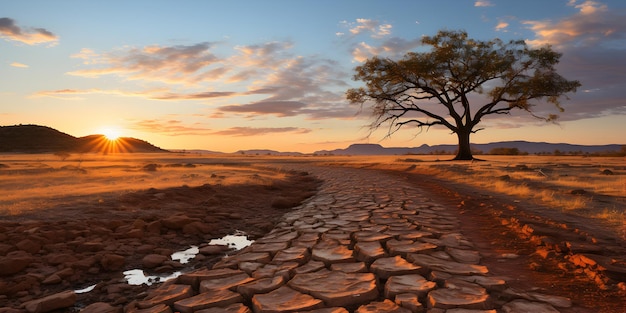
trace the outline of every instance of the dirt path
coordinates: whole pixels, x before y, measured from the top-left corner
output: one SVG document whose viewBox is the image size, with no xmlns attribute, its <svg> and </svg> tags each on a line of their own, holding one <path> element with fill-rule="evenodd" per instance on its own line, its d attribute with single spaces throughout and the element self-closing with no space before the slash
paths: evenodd
<svg viewBox="0 0 626 313">
<path fill-rule="evenodd" d="M 493 274 L 505 277 L 510 287 L 522 290 L 537 287 L 556 295 L 571 298 L 576 307 L 561 312 L 622 312 L 626 306 L 626 293 L 622 286 L 608 285 L 597 282 L 566 259 L 572 255 L 566 251 L 555 251 L 554 247 L 546 246 L 522 226 L 531 223 L 537 228 L 541 228 L 543 234 L 550 234 L 550 239 L 559 244 L 566 242 L 588 246 L 589 241 L 595 241 L 596 254 L 626 256 L 626 245 L 623 241 L 613 238 L 599 225 L 584 218 L 559 213 L 547 208 L 525 206 L 505 196 L 501 196 L 482 190 L 417 173 L 408 174 L 396 172 L 429 192 L 434 199 L 450 204 L 451 208 L 457 208 L 463 222 L 460 229 L 474 244 L 483 257 L 481 262 L 489 268 Z M 518 225 L 510 225 L 511 220 L 517 221 Z"/>
</svg>

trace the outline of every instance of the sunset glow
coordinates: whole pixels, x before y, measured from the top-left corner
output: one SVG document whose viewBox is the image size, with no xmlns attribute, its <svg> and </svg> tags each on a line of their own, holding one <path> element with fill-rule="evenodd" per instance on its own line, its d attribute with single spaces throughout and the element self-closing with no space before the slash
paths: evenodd
<svg viewBox="0 0 626 313">
<path fill-rule="evenodd" d="M 0 125 L 34 124 L 48 126 L 77 137 L 103 133 L 111 142 L 121 136 L 139 138 L 165 149 L 199 149 L 227 152 L 249 149 L 310 152 L 343 148 L 354 143 L 378 143 L 384 146 L 416 147 L 425 144 L 455 144 L 457 138 L 446 129 L 434 127 L 422 133 L 410 126 L 387 138 L 386 128 L 369 135 L 370 110 L 349 105 L 345 97 L 346 90 L 360 85 L 352 79 L 354 68 L 373 56 L 399 58 L 408 52 L 423 49 L 419 43 L 423 35 L 435 35 L 439 29 L 464 29 L 473 38 L 480 40 L 499 38 L 505 41 L 523 39 L 532 47 L 548 44 L 563 55 L 557 69 L 566 79 L 581 81 L 582 87 L 562 101 L 564 113 L 549 105 L 536 106 L 537 115 L 559 114 L 559 124 L 544 123 L 521 111 L 487 118 L 479 125 L 486 128 L 471 136 L 474 143 L 516 140 L 586 144 L 624 144 L 626 109 L 623 92 L 626 87 L 626 23 L 626 2 L 618 0 L 518 1 L 402 1 L 392 4 L 382 1 L 273 1 L 271 5 L 257 1 L 218 2 L 192 1 L 183 3 L 142 1 L 97 1 L 57 2 L 28 0 L 3 2 L 0 20 L 0 48 L 4 60 L 0 65 Z"/>
</svg>

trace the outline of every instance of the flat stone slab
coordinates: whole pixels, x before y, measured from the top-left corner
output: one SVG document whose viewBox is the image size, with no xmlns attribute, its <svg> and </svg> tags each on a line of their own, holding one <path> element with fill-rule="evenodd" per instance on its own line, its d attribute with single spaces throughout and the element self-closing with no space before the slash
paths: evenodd
<svg viewBox="0 0 626 313">
<path fill-rule="evenodd" d="M 409 293 L 414 294 L 422 298 L 426 296 L 428 292 L 436 287 L 436 283 L 431 281 L 426 280 L 423 276 L 416 274 L 407 275 L 395 276 L 390 277 L 385 284 L 384 290 L 384 294 L 386 298 L 393 299 L 400 294 Z"/>
<path fill-rule="evenodd" d="M 410 240 L 397 240 L 393 239 L 386 242 L 386 246 L 389 251 L 390 255 L 394 256 L 396 255 L 400 255 L 404 257 L 409 253 L 423 253 L 435 250 L 439 247 L 431 243 L 417 242 Z"/>
<path fill-rule="evenodd" d="M 193 296 L 193 288 L 189 285 L 173 284 L 168 285 L 164 285 L 151 292 L 145 300 L 138 303 L 138 307 L 141 309 L 144 309 L 156 306 L 160 304 L 171 305 L 175 302 Z"/>
<path fill-rule="evenodd" d="M 379 302 L 372 302 L 368 304 L 360 306 L 354 313 L 378 313 L 382 312 L 397 313 L 411 313 L 411 311 L 405 308 L 400 307 L 395 303 L 387 299 L 383 300 L 385 301 Z"/>
<path fill-rule="evenodd" d="M 196 311 L 196 313 L 252 313 L 252 311 L 246 306 L 241 303 L 237 303 L 222 307 L 217 307 Z"/>
<path fill-rule="evenodd" d="M 462 263 L 447 261 L 433 257 L 428 255 L 420 254 L 407 254 L 407 260 L 411 262 L 430 269 L 433 270 L 445 272 L 453 274 L 462 275 L 487 274 L 488 272 L 487 267 L 480 265 Z"/>
<path fill-rule="evenodd" d="M 338 263 L 332 264 L 330 268 L 332 272 L 333 271 L 340 271 L 348 273 L 361 273 L 368 272 L 368 268 L 364 262 L 358 262 L 354 263 Z"/>
<path fill-rule="evenodd" d="M 529 312 L 554 313 L 558 313 L 559 311 L 549 304 L 546 303 L 534 302 L 518 299 L 503 305 L 502 312 L 507 313 L 522 313 Z"/>
<path fill-rule="evenodd" d="M 346 262 L 354 262 L 353 251 L 346 246 L 332 241 L 325 241 L 319 243 L 313 247 L 312 252 L 312 259 L 323 262 L 327 264 Z"/>
<path fill-rule="evenodd" d="M 280 276 L 276 276 L 271 278 L 263 278 L 241 285 L 237 286 L 237 292 L 241 294 L 248 299 L 250 299 L 256 294 L 261 294 L 270 292 L 282 286 L 286 283 L 284 277 Z"/>
<path fill-rule="evenodd" d="M 474 250 L 461 249 L 453 248 L 446 248 L 446 252 L 453 258 L 457 261 L 462 263 L 477 264 L 479 263 L 481 258 L 478 252 Z"/>
<path fill-rule="evenodd" d="M 283 286 L 269 293 L 254 295 L 252 301 L 253 311 L 256 313 L 273 313 L 286 312 L 305 311 L 313 309 L 322 308 L 323 304 L 322 300 L 317 299 L 309 295 L 297 291 L 285 286 Z"/>
<path fill-rule="evenodd" d="M 277 252 L 272 260 L 272 263 L 295 262 L 301 265 L 307 260 L 310 255 L 308 248 L 304 247 L 290 247 Z"/>
<path fill-rule="evenodd" d="M 486 294 L 479 295 L 469 294 L 462 290 L 458 289 L 443 288 L 441 289 L 437 289 L 429 292 L 427 302 L 429 308 L 453 309 L 455 308 L 478 309 L 487 309 L 487 305 L 488 295 Z M 534 311 L 526 311 L 529 312 L 536 312 Z"/>
<path fill-rule="evenodd" d="M 386 279 L 392 276 L 399 275 L 413 274 L 417 274 L 423 272 L 422 268 L 419 266 L 408 262 L 400 256 L 394 256 L 396 257 L 385 258 L 381 258 L 374 261 L 370 267 L 370 270 L 377 275 L 380 279 Z"/>
<path fill-rule="evenodd" d="M 362 261 L 367 263 L 371 263 L 375 260 L 382 257 L 386 256 L 386 253 L 382 246 L 380 242 L 376 241 L 372 241 L 370 242 L 360 242 L 355 245 L 354 250 L 357 260 Z"/>
<path fill-rule="evenodd" d="M 223 259 L 219 262 L 214 265 L 212 269 L 231 268 L 235 269 L 238 268 L 239 263 L 246 262 L 252 262 L 263 263 L 265 264 L 270 262 L 272 258 L 268 252 L 250 252 L 246 253 L 243 253 L 228 257 Z"/>
<path fill-rule="evenodd" d="M 287 284 L 296 290 L 306 293 L 323 300 L 326 305 L 330 307 L 345 307 L 354 306 L 366 303 L 375 299 L 378 297 L 378 290 L 376 284 L 376 277 L 371 273 L 347 273 L 339 271 L 326 271 L 322 270 L 314 273 L 298 274 Z"/>
<path fill-rule="evenodd" d="M 178 312 L 185 313 L 191 313 L 203 309 L 220 306 L 225 306 L 243 301 L 241 294 L 225 289 L 220 290 L 213 290 L 196 295 L 192 297 L 180 300 L 174 303 L 174 307 Z"/>
<path fill-rule="evenodd" d="M 370 241 L 384 241 L 388 240 L 392 238 L 392 236 L 382 233 L 375 231 L 358 231 L 353 234 L 354 239 L 359 242 Z"/>
<path fill-rule="evenodd" d="M 205 280 L 201 281 L 199 285 L 199 292 L 202 293 L 207 292 L 212 290 L 235 289 L 237 286 L 242 285 L 255 280 L 256 279 L 249 277 L 247 273 L 242 272 L 242 273 L 227 277 Z"/>
<path fill-rule="evenodd" d="M 409 310 L 414 313 L 419 312 L 423 312 L 424 310 L 422 303 L 419 300 L 418 295 L 411 293 L 405 293 L 401 294 L 397 294 L 395 297 L 394 302 L 400 306 Z"/>
</svg>

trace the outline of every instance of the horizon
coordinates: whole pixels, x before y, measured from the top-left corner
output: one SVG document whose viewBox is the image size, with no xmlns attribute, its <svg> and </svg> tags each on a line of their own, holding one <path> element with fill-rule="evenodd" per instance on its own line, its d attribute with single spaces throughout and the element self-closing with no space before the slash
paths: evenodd
<svg viewBox="0 0 626 313">
<path fill-rule="evenodd" d="M 183 3 L 135 1 L 81 2 L 17 1 L 3 4 L 3 14 L 0 18 L 0 46 L 4 57 L 0 67 L 0 125 L 34 124 L 45 125 L 76 137 L 99 134 L 140 139 L 167 150 L 241 151 L 257 149 L 307 153 L 345 148 L 354 143 L 380 144 L 385 147 L 418 147 L 422 145 L 457 144 L 457 138 L 446 128 L 431 128 L 421 133 L 409 126 L 387 138 L 385 128 L 368 136 L 369 110 L 349 105 L 344 95 L 346 90 L 361 85 L 351 79 L 354 68 L 373 56 L 396 58 L 421 48 L 418 42 L 423 35 L 435 35 L 439 29 L 464 29 L 474 39 L 524 40 L 532 47 L 548 44 L 563 55 L 557 69 L 567 79 L 580 80 L 582 87 L 562 100 L 563 113 L 548 105 L 538 107 L 537 113 L 559 113 L 559 124 L 548 124 L 518 110 L 509 116 L 489 116 L 478 126 L 486 128 L 472 135 L 472 144 L 508 141 L 519 141 L 594 145 L 619 144 L 626 132 L 626 105 L 622 92 L 626 87 L 626 3 L 617 0 L 599 1 L 567 0 L 546 2 L 537 0 L 514 3 L 499 0 L 426 2 L 400 1 L 393 6 L 383 2 L 341 1 L 294 2 L 278 0 L 270 2 L 241 1 L 236 3 L 192 1 Z"/>
</svg>

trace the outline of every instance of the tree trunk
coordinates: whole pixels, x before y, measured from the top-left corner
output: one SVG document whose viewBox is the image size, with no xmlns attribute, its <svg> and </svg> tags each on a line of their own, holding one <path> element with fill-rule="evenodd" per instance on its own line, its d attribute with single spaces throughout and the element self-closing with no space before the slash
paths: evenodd
<svg viewBox="0 0 626 313">
<path fill-rule="evenodd" d="M 471 130 L 460 130 L 457 132 L 458 140 L 458 151 L 456 156 L 455 156 L 454 160 L 472 160 L 473 156 L 471 150 L 470 142 L 470 138 Z"/>
</svg>

